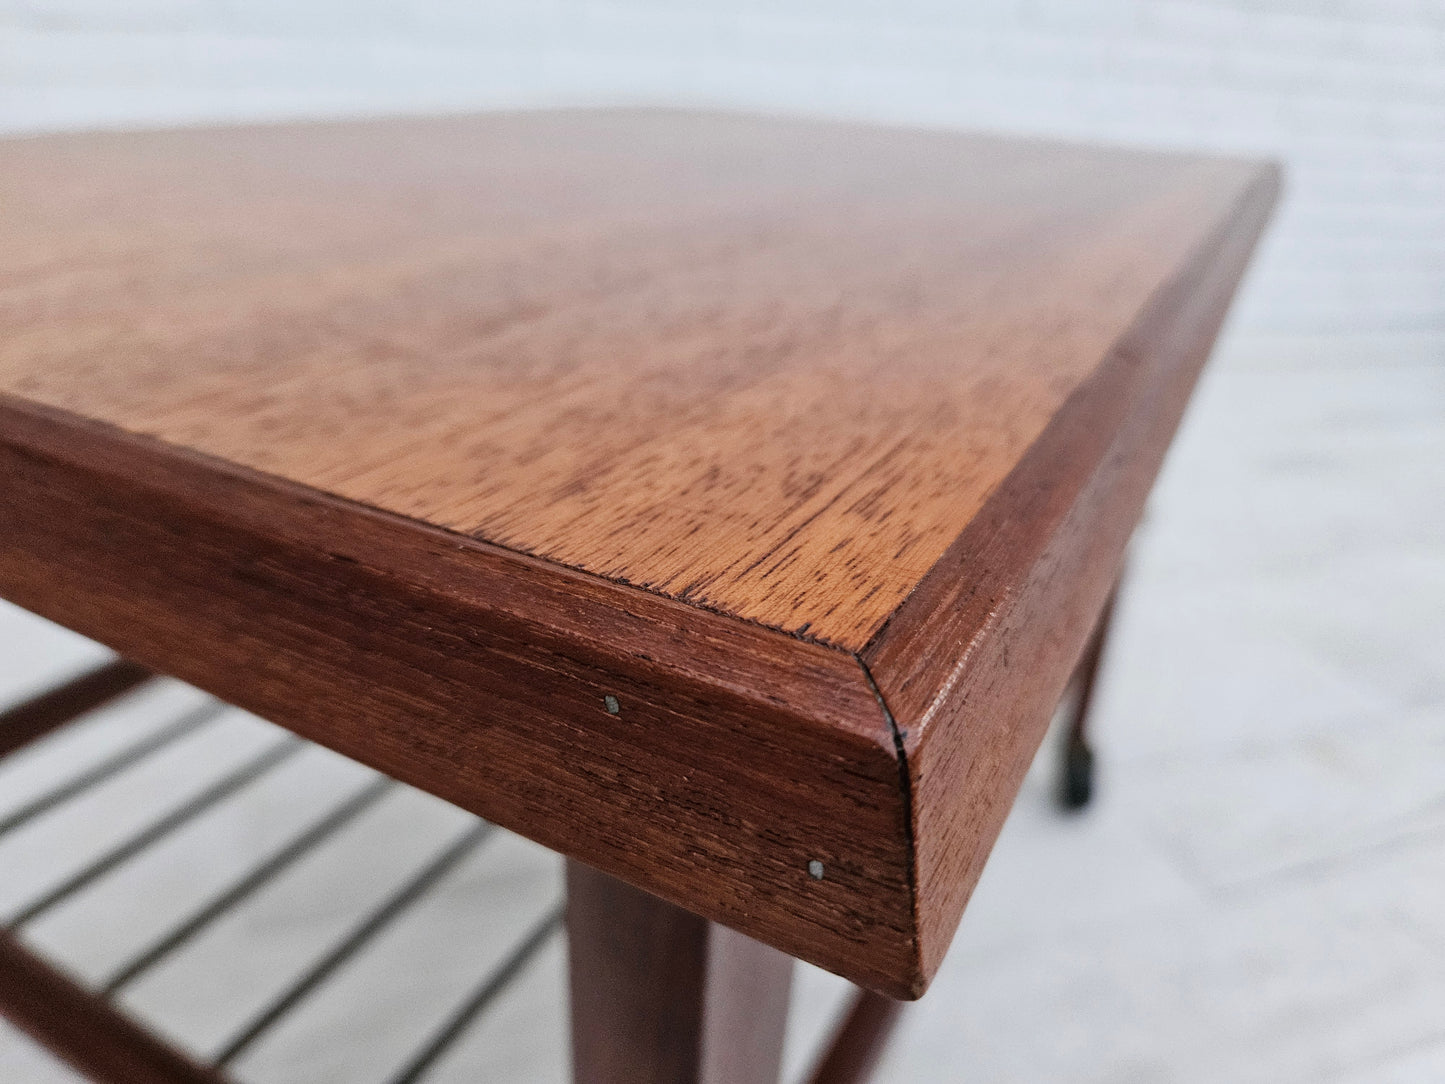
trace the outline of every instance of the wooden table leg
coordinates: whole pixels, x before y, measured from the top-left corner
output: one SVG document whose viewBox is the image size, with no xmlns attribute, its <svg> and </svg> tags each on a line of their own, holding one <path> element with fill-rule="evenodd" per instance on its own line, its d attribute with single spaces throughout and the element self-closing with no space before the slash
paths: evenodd
<svg viewBox="0 0 1445 1084">
<path fill-rule="evenodd" d="M 1078 809 L 1088 804 L 1093 795 L 1094 753 L 1088 739 L 1087 728 L 1102 660 L 1112 623 L 1119 587 L 1116 583 L 1095 626 L 1071 683 L 1078 688 L 1064 739 L 1065 746 L 1060 785 L 1060 800 L 1067 809 Z"/>
<path fill-rule="evenodd" d="M 904 1003 L 861 989 L 855 993 L 849 1008 L 807 1079 L 810 1084 L 864 1084 L 869 1080 L 903 1011 Z"/>
<path fill-rule="evenodd" d="M 775 1084 L 779 1073 L 792 973 L 792 959 L 776 950 L 692 914 L 583 865 L 568 862 L 567 881 L 574 1084 Z"/>
</svg>

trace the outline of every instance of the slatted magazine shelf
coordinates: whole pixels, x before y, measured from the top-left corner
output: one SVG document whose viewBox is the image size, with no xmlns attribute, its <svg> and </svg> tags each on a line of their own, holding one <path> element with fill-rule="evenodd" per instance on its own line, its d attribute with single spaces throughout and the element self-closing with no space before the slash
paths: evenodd
<svg viewBox="0 0 1445 1084">
<path fill-rule="evenodd" d="M 52 738 L 0 761 L 0 858 L 10 873 L 1 889 L 0 996 L 44 1038 L 116 1080 L 269 1080 L 279 1058 L 286 1079 L 419 1081 L 481 1015 L 528 981 L 528 968 L 541 953 L 560 951 L 561 870 L 548 853 L 478 819 L 198 693 L 118 661 L 0 715 L 0 734 L 9 739 L 62 726 Z M 500 1013 L 502 1026 L 518 1028 L 518 1013 L 557 1012 L 561 990 L 545 986 L 519 993 L 520 1004 Z M 505 1079 L 507 1064 L 474 1057 L 443 1069 L 440 1079 Z M 56 854 L 55 829 L 91 843 L 91 853 Z M 396 1065 L 372 1064 L 390 1032 L 397 1036 Z M 558 1058 L 542 1056 L 526 1067 L 532 1074 L 560 1069 Z M 288 1020 L 298 1008 L 311 1014 L 300 1030 Z M 399 952 L 419 973 L 397 975 Z M 451 936 L 468 936 L 463 956 Z M 169 967 L 169 982 L 152 981 Z"/>
<path fill-rule="evenodd" d="M 40 137 L 10 141 L 0 159 L 0 596 L 112 648 L 121 659 L 4 714 L 0 734 L 14 786 L 0 795 L 1 1010 L 101 1081 L 261 1079 L 287 1044 L 334 1080 L 442 1077 L 489 1027 L 520 1026 L 529 978 L 566 965 L 573 1080 L 754 1084 L 778 1079 L 796 958 L 858 987 L 814 1063 L 818 1082 L 864 1079 L 898 1010 L 931 982 L 1056 706 L 1076 678 L 1059 790 L 1066 806 L 1089 800 L 1092 758 L 1083 727 L 1127 541 L 1277 191 L 1276 170 L 1256 162 L 828 123 L 651 111 L 567 112 Z M 198 698 L 65 771 L 68 728 L 165 696 Z M 251 861 L 227 870 L 196 839 L 255 804 Z M 150 811 L 99 816 L 102 796 L 190 756 L 179 782 L 150 784 Z M 425 911 L 444 933 L 469 912 L 497 936 L 407 941 L 410 918 Z M 387 1065 L 345 1063 L 374 1048 L 322 1023 L 407 1034 Z M 295 951 L 270 953 L 251 923 L 298 931 Z M 93 854 L 57 853 L 89 809 Z M 506 854 L 523 873 L 503 892 L 487 872 Z M 53 873 L 27 885 L 25 864 L 50 849 Z M 345 919 L 307 942 L 314 910 Z M 239 946 L 224 982 L 208 952 Z"/>
<path fill-rule="evenodd" d="M 446 1058 L 486 1012 L 501 1007 L 513 983 L 526 986 L 535 956 L 557 951 L 562 920 L 560 872 L 543 850 L 414 790 L 122 659 L 90 669 L 0 713 L 0 861 L 13 875 L 0 893 L 0 998 L 44 1038 L 85 1058 L 113 1059 L 114 1071 L 137 1079 L 158 1072 L 178 1081 L 236 1079 L 418 1081 L 440 1062 L 439 1079 L 564 1079 L 560 1028 L 538 1027 L 537 1016 L 562 1010 L 559 960 L 498 1014 L 509 1033 L 501 1043 L 472 1043 L 470 1058 Z M 327 983 L 425 905 L 426 896 L 471 864 L 474 878 L 500 872 L 495 885 L 454 892 L 449 913 L 419 930 L 435 951 L 408 985 L 424 995 L 439 964 L 450 982 L 435 982 L 434 1022 L 426 1012 L 397 1015 L 394 997 L 368 998 L 368 989 L 391 990 L 399 968 L 417 967 L 417 952 L 379 956 L 335 992 Z M 898 1003 L 860 995 L 839 1007 L 835 991 L 813 991 L 809 1025 L 792 1042 L 794 1063 L 814 1065 L 807 1078 L 834 1079 L 833 1061 L 859 1065 L 864 1052 L 852 1050 L 890 1027 Z M 294 924 L 361 875 L 371 894 L 305 942 L 310 955 L 276 957 L 268 973 L 234 966 L 259 945 L 246 931 L 259 923 Z M 1103 637 L 1096 637 L 1066 710 L 1061 802 L 1071 808 L 1084 800 L 1077 752 Z M 71 813 L 93 828 L 92 853 L 58 853 L 46 819 Z M 169 989 L 127 1005 L 127 992 L 167 964 L 175 971 Z M 228 922 L 234 928 L 186 968 L 175 969 L 175 957 Z M 379 1029 L 404 1034 L 396 1066 L 375 1065 Z M 305 1028 L 280 1026 L 292 1010 L 309 1009 L 312 997 L 333 1003 Z M 256 1053 L 274 1033 L 282 1035 L 278 1074 Z M 350 834 L 349 873 L 327 850 Z M 460 921 L 468 939 L 461 957 L 448 937 Z M 466 987 L 454 979 L 479 967 L 483 973 Z M 224 860 L 250 855 L 250 863 L 232 868 Z M 490 838 L 495 858 L 479 852 Z"/>
</svg>

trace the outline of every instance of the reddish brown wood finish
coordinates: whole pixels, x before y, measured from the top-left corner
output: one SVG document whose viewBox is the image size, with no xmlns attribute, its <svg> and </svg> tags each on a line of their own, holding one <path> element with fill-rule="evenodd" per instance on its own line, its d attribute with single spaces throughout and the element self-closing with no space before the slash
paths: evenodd
<svg viewBox="0 0 1445 1084">
<path fill-rule="evenodd" d="M 1103 658 L 1112 627 L 1120 584 L 1116 582 L 1106 599 L 1104 606 L 1087 641 L 1083 654 L 1076 668 L 1072 682 L 1076 687 L 1076 698 L 1070 709 L 1067 737 L 1070 742 L 1084 742 L 1094 702 Z"/>
<path fill-rule="evenodd" d="M 786 951 L 894 991 L 910 957 L 906 816 L 891 737 L 855 661 L 848 656 L 308 491 L 13 402 L 0 410 L 0 516 L 25 547 L 0 550 L 0 588 L 6 597 L 331 747 L 567 854 L 599 863 L 698 913 L 763 937 Z M 830 868 L 822 882 L 807 874 L 812 859 Z"/>
<path fill-rule="evenodd" d="M 153 676 L 150 671 L 127 660 L 118 659 L 93 668 L 58 686 L 0 712 L 0 757 L 4 757 L 84 713 L 101 706 L 135 688 Z"/>
<path fill-rule="evenodd" d="M 808 1078 L 808 1084 L 863 1084 L 870 1079 L 904 1008 L 903 1003 L 861 989 L 855 994 L 847 1011 Z"/>
<path fill-rule="evenodd" d="M 1160 289 L 1091 379 L 1080 387 L 963 534 L 862 656 L 901 734 L 909 774 L 917 865 L 919 974 L 935 973 L 1019 785 L 1118 575 L 1124 549 L 1251 250 L 1276 197 L 1277 177 L 1266 172 L 1241 195 L 1238 206 Z"/>
<path fill-rule="evenodd" d="M 0 163 L 0 240 L 15 257 L 0 299 L 1 595 L 674 903 L 888 994 L 916 997 L 933 974 L 1104 595 L 1193 379 L 1275 193 L 1275 172 L 1250 163 L 753 119 L 624 112 L 30 140 Z"/>
<path fill-rule="evenodd" d="M 0 1013 L 98 1084 L 226 1084 L 227 1078 L 170 1047 L 31 953 L 11 934 L 0 929 Z"/>
<path fill-rule="evenodd" d="M 0 303 L 0 389 L 369 505 L 841 648 L 860 650 L 947 548 L 1142 307 L 1228 209 L 1257 167 L 1241 161 L 781 119 L 619 111 L 567 112 L 39 138 L 10 144 L 0 169 L 0 248 L 7 254 Z"/>
<path fill-rule="evenodd" d="M 573 861 L 567 874 L 572 1046 L 575 1084 L 777 1084 L 786 1025 L 793 961 L 773 948 L 712 923 Z"/>
</svg>

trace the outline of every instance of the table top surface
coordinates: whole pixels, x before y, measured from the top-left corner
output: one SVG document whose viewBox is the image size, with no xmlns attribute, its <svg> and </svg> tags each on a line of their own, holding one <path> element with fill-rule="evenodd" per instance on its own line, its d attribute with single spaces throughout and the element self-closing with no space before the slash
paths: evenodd
<svg viewBox="0 0 1445 1084">
<path fill-rule="evenodd" d="M 907 904 L 916 926 L 929 872 L 918 865 L 931 777 L 906 759 L 935 719 L 954 718 L 959 683 L 984 637 L 1012 637 L 1007 600 L 1050 602 L 1062 622 L 1025 681 L 1057 696 L 1097 609 L 1141 498 L 1272 197 L 1275 175 L 1257 163 L 825 123 L 641 111 L 599 111 L 43 137 L 10 142 L 0 163 L 0 421 L 8 446 L 88 475 L 202 505 L 220 543 L 156 539 L 129 550 L 131 568 L 159 560 L 175 545 L 216 573 L 278 538 L 330 563 L 297 587 L 317 606 L 373 571 L 411 615 L 439 590 L 487 629 L 537 621 L 615 679 L 629 666 L 690 726 L 709 709 L 675 707 L 681 685 L 784 705 L 790 718 L 743 742 L 821 742 L 812 755 L 839 758 L 860 735 L 898 765 Z M 39 587 L 45 548 L 101 530 L 75 495 L 66 527 L 40 526 L 0 577 L 12 598 L 253 707 L 200 653 L 263 669 L 276 685 L 253 704 L 287 723 L 286 695 L 345 695 L 344 681 L 257 659 L 317 649 L 269 629 L 278 583 L 213 616 L 129 573 L 152 617 L 76 618 L 80 598 Z M 976 794 L 991 812 L 956 814 L 936 859 L 955 882 L 943 911 L 958 911 L 1020 775 L 1013 753 Z M 330 736 L 337 747 L 396 771 L 384 733 L 458 749 L 445 706 L 390 703 L 367 735 Z M 517 813 L 472 783 L 433 788 L 553 844 L 541 798 Z M 691 905 L 684 881 L 580 843 L 565 850 Z M 916 992 L 936 936 L 908 928 L 914 975 L 856 969 L 872 985 Z M 319 517 L 337 531 L 386 531 L 345 554 L 312 536 Z M 712 916 L 770 935 L 744 891 Z M 418 572 L 412 557 L 452 545 L 468 567 Z M 672 631 L 643 649 L 619 626 L 635 618 Z M 764 821 L 711 794 L 740 824 L 718 832 L 756 836 Z M 554 704 L 545 726 L 564 725 L 560 694 L 539 677 L 529 695 Z M 384 652 L 351 614 L 351 649 L 358 658 Z M 114 555 L 91 549 L 73 561 L 89 577 Z M 981 756 L 967 723 L 949 757 Z M 436 651 L 506 655 L 495 643 L 454 644 Z M 628 697 L 606 692 L 601 727 Z M 329 736 L 299 708 L 296 728 Z M 519 653 L 550 639 L 518 632 Z M 584 633 L 562 627 L 591 605 Z M 843 950 L 812 954 L 843 971 Z M 802 935 L 771 938 L 795 953 Z M 244 502 L 269 493 L 264 515 Z M 378 605 L 365 620 L 397 620 Z"/>
</svg>

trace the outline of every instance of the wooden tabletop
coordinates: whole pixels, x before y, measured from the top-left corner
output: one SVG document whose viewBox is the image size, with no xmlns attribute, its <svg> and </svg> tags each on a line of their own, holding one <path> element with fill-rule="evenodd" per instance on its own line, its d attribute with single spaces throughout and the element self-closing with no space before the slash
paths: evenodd
<svg viewBox="0 0 1445 1084">
<path fill-rule="evenodd" d="M 918 995 L 936 969 L 1085 638 L 1277 187 L 1276 170 L 1256 163 L 835 124 L 660 112 L 569 112 L 29 138 L 0 144 L 0 595 L 661 896 L 897 997 Z"/>
</svg>

